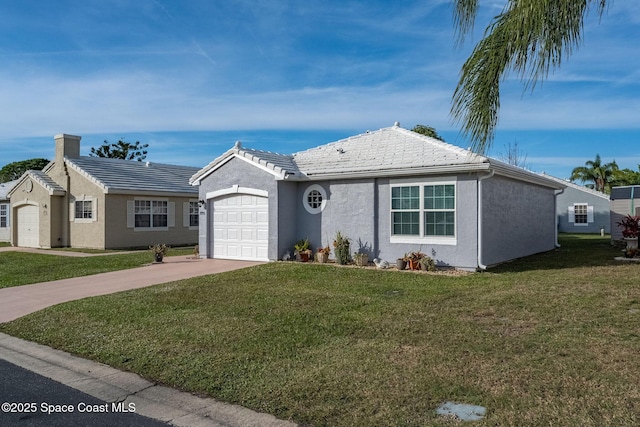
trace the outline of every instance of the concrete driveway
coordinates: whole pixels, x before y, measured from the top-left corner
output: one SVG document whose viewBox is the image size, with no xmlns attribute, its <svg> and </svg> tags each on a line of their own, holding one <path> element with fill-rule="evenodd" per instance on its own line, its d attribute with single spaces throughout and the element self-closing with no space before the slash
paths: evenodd
<svg viewBox="0 0 640 427">
<path fill-rule="evenodd" d="M 0 289 L 0 323 L 7 322 L 56 304 L 88 297 L 102 295 L 195 277 L 239 269 L 261 264 L 262 262 L 241 261 L 212 259 L 201 259 L 190 256 L 179 256 L 175 257 L 165 257 L 163 263 L 93 275 Z M 52 255 L 52 250 L 44 252 Z"/>
</svg>

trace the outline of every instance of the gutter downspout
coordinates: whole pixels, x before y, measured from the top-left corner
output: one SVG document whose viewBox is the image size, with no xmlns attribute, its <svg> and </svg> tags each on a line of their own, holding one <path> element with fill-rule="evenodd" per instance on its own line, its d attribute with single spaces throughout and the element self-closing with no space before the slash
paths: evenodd
<svg viewBox="0 0 640 427">
<path fill-rule="evenodd" d="M 557 196 L 564 193 L 565 189 L 564 188 L 560 190 L 554 190 L 554 201 L 555 223 L 555 246 L 556 248 L 560 248 L 561 246 L 558 241 L 558 237 L 559 219 L 557 212 Z"/>
<path fill-rule="evenodd" d="M 493 177 L 495 173 L 495 169 L 490 169 L 490 172 L 486 175 L 482 176 L 478 178 L 478 207 L 477 224 L 478 222 L 477 231 L 477 259 L 478 269 L 485 270 L 489 267 L 482 263 L 482 227 L 483 223 L 482 194 L 482 181 L 489 178 Z"/>
</svg>

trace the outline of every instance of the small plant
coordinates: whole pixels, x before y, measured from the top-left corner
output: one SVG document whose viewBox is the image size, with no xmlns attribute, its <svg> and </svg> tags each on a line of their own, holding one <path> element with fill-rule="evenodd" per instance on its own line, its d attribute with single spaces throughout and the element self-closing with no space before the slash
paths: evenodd
<svg viewBox="0 0 640 427">
<path fill-rule="evenodd" d="M 623 237 L 628 238 L 636 238 L 640 236 L 640 216 L 634 216 L 628 215 L 620 221 L 616 222 L 617 226 L 622 227 L 622 233 Z"/>
<path fill-rule="evenodd" d="M 351 240 L 348 238 L 342 235 L 340 231 L 338 231 L 335 238 L 333 242 L 334 250 L 336 257 L 336 262 L 342 265 L 347 264 L 350 260 L 350 248 Z"/>
<path fill-rule="evenodd" d="M 331 253 L 331 249 L 330 246 L 326 245 L 328 246 L 322 247 L 317 249 L 317 253 L 320 253 L 328 255 Z"/>
<path fill-rule="evenodd" d="M 169 251 L 170 247 L 163 243 L 162 244 L 158 243 L 150 244 L 149 248 L 153 254 L 155 262 L 162 262 L 163 258 Z"/>
<path fill-rule="evenodd" d="M 413 251 L 415 252 L 410 252 L 409 254 L 405 254 L 405 257 L 408 263 L 411 270 L 416 270 L 420 269 L 420 266 L 419 261 L 427 255 L 418 251 Z"/>
<path fill-rule="evenodd" d="M 368 253 L 358 252 L 353 254 L 353 258 L 356 265 L 361 266 L 366 266 L 368 263 Z"/>
<path fill-rule="evenodd" d="M 164 256 L 168 254 L 170 248 L 171 247 L 163 243 L 162 244 L 158 243 L 150 244 L 149 248 L 155 256 L 155 254 L 158 254 Z"/>
<path fill-rule="evenodd" d="M 423 256 L 419 261 L 420 266 L 423 271 L 435 271 L 436 269 L 434 260 L 430 257 L 426 256 Z"/>
<path fill-rule="evenodd" d="M 317 249 L 316 256 L 316 261 L 320 263 L 326 263 L 328 260 L 329 255 L 331 251 L 330 246 L 326 245 L 328 246 L 322 247 Z"/>
<path fill-rule="evenodd" d="M 310 243 L 308 238 L 306 238 L 298 241 L 294 246 L 295 252 L 298 256 L 300 261 L 307 262 L 312 255 L 312 251 L 310 248 Z"/>
</svg>

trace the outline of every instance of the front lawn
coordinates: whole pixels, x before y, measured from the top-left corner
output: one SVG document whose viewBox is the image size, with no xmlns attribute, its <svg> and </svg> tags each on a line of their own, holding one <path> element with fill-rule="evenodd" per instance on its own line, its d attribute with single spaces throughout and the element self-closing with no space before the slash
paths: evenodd
<svg viewBox="0 0 640 427">
<path fill-rule="evenodd" d="M 618 255 L 605 238 L 564 236 L 559 250 L 507 264 L 486 273 L 456 276 L 405 273 L 293 263 L 275 263 L 59 305 L 0 326 L 1 331 L 58 348 L 140 374 L 155 381 L 269 413 L 310 426 L 451 425 L 453 420 L 438 418 L 434 410 L 445 400 L 486 406 L 487 418 L 472 425 L 632 426 L 640 424 L 640 285 L 637 279 L 640 266 L 614 263 L 613 257 Z"/>
<path fill-rule="evenodd" d="M 9 287 L 101 273 L 105 272 L 132 268 L 142 266 L 153 262 L 153 256 L 150 251 L 145 251 L 123 254 L 106 254 L 102 256 L 80 257 L 72 257 L 35 253 L 11 251 L 7 252 L 0 252 L 0 288 Z M 193 253 L 193 249 L 174 248 L 168 255 L 189 255 Z"/>
</svg>

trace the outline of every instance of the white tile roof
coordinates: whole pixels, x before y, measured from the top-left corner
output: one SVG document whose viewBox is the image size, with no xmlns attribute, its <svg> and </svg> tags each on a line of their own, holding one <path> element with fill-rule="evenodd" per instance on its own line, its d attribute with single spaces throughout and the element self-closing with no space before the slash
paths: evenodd
<svg viewBox="0 0 640 427">
<path fill-rule="evenodd" d="M 65 189 L 55 182 L 52 178 L 42 171 L 38 170 L 30 170 L 24 173 L 23 178 L 29 177 L 40 184 L 44 188 L 47 190 L 50 195 L 63 195 L 66 193 Z"/>
<path fill-rule="evenodd" d="M 103 158 L 86 156 L 77 158 L 64 158 L 67 165 L 82 174 L 102 188 L 106 193 L 131 192 L 142 193 L 146 192 L 165 193 L 188 193 L 197 194 L 193 187 L 189 185 L 189 179 L 199 168 L 138 161 Z"/>
<path fill-rule="evenodd" d="M 8 200 L 8 194 L 11 189 L 18 183 L 18 180 L 15 180 L 7 182 L 3 183 L 0 183 L 0 200 Z"/>
<path fill-rule="evenodd" d="M 609 195 L 574 183 L 568 180 L 563 179 L 552 176 L 545 173 L 541 173 L 540 175 L 563 184 L 567 186 L 584 192 L 596 196 L 609 200 L 610 199 Z"/>
<path fill-rule="evenodd" d="M 313 180 L 381 176 L 406 176 L 414 174 L 443 173 L 452 173 L 489 170 L 493 169 L 498 174 L 555 188 L 563 188 L 563 185 L 532 172 L 472 152 L 436 139 L 403 128 L 397 125 L 354 136 L 289 155 L 280 154 L 243 148 L 239 143 L 210 163 L 190 178 L 191 185 L 198 185 L 201 180 L 234 157 L 240 157 L 273 174 L 278 179 L 303 180 Z"/>
<path fill-rule="evenodd" d="M 476 165 L 489 162 L 487 158 L 455 146 L 397 126 L 393 126 L 376 131 L 364 133 L 294 154 L 293 158 L 298 168 L 308 176 L 345 174 L 354 172 L 406 170 L 414 168 L 422 168 L 442 166 L 451 166 Z"/>
</svg>

